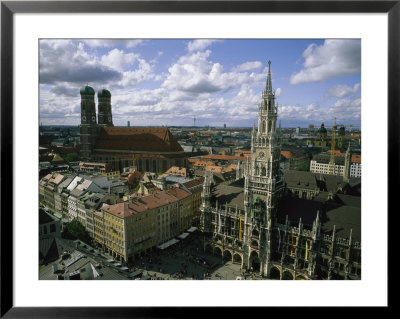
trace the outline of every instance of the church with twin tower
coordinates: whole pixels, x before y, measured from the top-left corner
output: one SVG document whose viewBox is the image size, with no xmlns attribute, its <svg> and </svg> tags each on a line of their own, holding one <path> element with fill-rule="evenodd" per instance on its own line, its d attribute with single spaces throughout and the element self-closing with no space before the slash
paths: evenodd
<svg viewBox="0 0 400 319">
<path fill-rule="evenodd" d="M 95 93 L 94 89 L 87 85 L 80 89 L 81 103 L 80 148 L 80 154 L 81 160 L 92 162 L 105 163 L 111 166 L 113 170 L 117 170 L 121 171 L 126 167 L 133 167 L 142 172 L 153 172 L 157 173 L 166 171 L 172 166 L 184 166 L 186 162 L 185 152 L 167 127 L 115 127 L 113 123 L 111 99 L 111 92 L 105 89 L 100 89 L 97 94 L 98 102 L 98 112 L 96 112 Z"/>
</svg>

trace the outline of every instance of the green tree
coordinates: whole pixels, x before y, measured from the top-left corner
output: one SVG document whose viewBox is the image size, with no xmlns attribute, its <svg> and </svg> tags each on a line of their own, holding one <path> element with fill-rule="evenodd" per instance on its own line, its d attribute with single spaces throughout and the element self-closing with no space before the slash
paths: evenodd
<svg viewBox="0 0 400 319">
<path fill-rule="evenodd" d="M 67 162 L 79 161 L 80 160 L 79 155 L 78 153 L 74 152 L 72 153 L 70 153 L 65 156 L 64 155 L 64 160 Z"/>
<path fill-rule="evenodd" d="M 301 171 L 309 171 L 310 169 L 310 163 L 308 162 L 306 162 L 302 164 L 299 169 Z"/>
<path fill-rule="evenodd" d="M 92 244 L 92 239 L 89 234 L 85 228 L 77 219 L 73 219 L 73 220 L 65 225 L 62 233 L 62 237 L 68 239 L 74 240 L 78 239 L 90 245 Z"/>
</svg>

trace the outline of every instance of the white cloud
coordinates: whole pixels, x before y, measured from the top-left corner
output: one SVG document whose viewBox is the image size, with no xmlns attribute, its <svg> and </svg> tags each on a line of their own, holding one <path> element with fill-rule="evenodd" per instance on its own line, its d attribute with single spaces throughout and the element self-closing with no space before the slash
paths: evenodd
<svg viewBox="0 0 400 319">
<path fill-rule="evenodd" d="M 199 51 L 203 50 L 208 47 L 213 43 L 222 41 L 220 40 L 202 39 L 197 39 L 199 40 L 194 40 L 189 42 L 187 46 L 188 51 L 191 52 L 195 51 Z"/>
<path fill-rule="evenodd" d="M 361 72 L 361 40 L 349 40 L 345 39 L 341 40 L 331 40 L 325 40 L 324 44 L 319 46 L 315 44 L 309 45 L 303 53 L 304 63 L 304 68 L 291 76 L 290 81 L 292 84 L 296 84 L 310 82 L 321 82 L 334 77 L 348 75 L 356 74 Z"/>
<path fill-rule="evenodd" d="M 280 97 L 282 93 L 282 89 L 281 88 L 277 88 L 275 91 L 275 97 Z"/>
<path fill-rule="evenodd" d="M 121 71 L 125 70 L 128 67 L 132 66 L 135 61 L 137 60 L 138 56 L 138 54 L 130 53 L 123 53 L 125 52 L 116 48 L 110 51 L 109 51 L 107 55 L 103 55 L 101 58 L 101 63 L 104 65 L 116 70 Z"/>
<path fill-rule="evenodd" d="M 88 45 L 90 47 L 111 47 L 121 45 L 126 47 L 127 48 L 132 48 L 144 43 L 144 40 L 138 40 L 140 39 L 134 40 L 114 39 L 87 39 L 89 40 L 84 40 L 84 43 Z"/>
<path fill-rule="evenodd" d="M 353 87 L 350 87 L 346 85 L 336 85 L 328 89 L 326 95 L 330 97 L 333 97 L 342 98 L 357 92 L 360 88 L 361 87 L 360 83 L 356 83 Z"/>
<path fill-rule="evenodd" d="M 234 68 L 234 71 L 247 71 L 261 68 L 263 66 L 262 62 L 258 61 L 250 61 L 239 65 Z"/>
<path fill-rule="evenodd" d="M 327 114 L 331 117 L 335 117 L 340 120 L 350 120 L 359 121 L 361 118 L 361 98 L 357 98 L 353 100 L 349 99 L 342 99 L 337 101 L 328 109 Z"/>
<path fill-rule="evenodd" d="M 116 70 L 101 64 L 97 56 L 86 51 L 82 42 L 67 40 L 57 41 L 59 40 L 40 40 L 40 83 L 55 84 L 62 82 L 67 83 L 75 83 L 81 85 L 85 83 L 92 83 L 114 81 L 120 79 L 122 75 Z"/>
<path fill-rule="evenodd" d="M 223 66 L 219 63 L 215 63 L 208 60 L 208 58 L 212 52 L 208 50 L 203 52 L 199 51 L 192 54 L 183 56 L 172 66 L 168 69 L 169 73 L 162 86 L 166 88 L 188 92 L 194 94 L 210 93 L 224 90 L 228 90 L 236 86 L 247 83 L 255 83 L 265 78 L 264 74 L 241 72 L 224 72 Z"/>
<path fill-rule="evenodd" d="M 137 85 L 142 82 L 152 79 L 154 76 L 153 72 L 153 68 L 146 60 L 139 58 L 137 60 L 139 64 L 137 69 L 125 71 L 123 74 L 122 80 L 118 82 L 119 87 L 120 86 L 125 87 L 131 86 L 130 87 Z"/>
<path fill-rule="evenodd" d="M 322 117 L 320 107 L 315 103 L 311 103 L 311 104 L 303 106 L 297 105 L 296 106 L 288 105 L 279 106 L 278 111 L 279 120 L 280 119 L 293 119 L 301 121 L 304 120 L 318 120 Z"/>
</svg>

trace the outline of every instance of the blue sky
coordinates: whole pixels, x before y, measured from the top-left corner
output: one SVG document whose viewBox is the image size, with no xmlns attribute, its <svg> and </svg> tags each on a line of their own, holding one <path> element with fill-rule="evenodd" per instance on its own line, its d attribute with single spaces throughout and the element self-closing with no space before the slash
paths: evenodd
<svg viewBox="0 0 400 319">
<path fill-rule="evenodd" d="M 361 41 L 346 39 L 251 40 L 247 39 L 178 39 L 174 40 L 82 39 L 42 39 L 40 43 L 39 79 L 40 83 L 40 122 L 44 125 L 80 125 L 80 88 L 88 83 L 96 92 L 104 87 L 112 93 L 113 122 L 117 126 L 126 126 L 128 120 L 132 126 L 193 125 L 193 117 L 196 116 L 196 126 L 222 126 L 235 127 L 252 126 L 257 116 L 257 109 L 266 80 L 268 60 L 271 60 L 272 84 L 277 96 L 278 108 L 278 118 L 284 127 L 319 125 L 323 122 L 330 126 L 336 116 L 338 124 L 361 124 Z"/>
</svg>

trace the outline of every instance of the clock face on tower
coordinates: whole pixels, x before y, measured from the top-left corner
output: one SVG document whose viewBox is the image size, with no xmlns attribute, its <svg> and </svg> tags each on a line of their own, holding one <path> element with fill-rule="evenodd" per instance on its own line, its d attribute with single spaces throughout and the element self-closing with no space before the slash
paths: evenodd
<svg viewBox="0 0 400 319">
<path fill-rule="evenodd" d="M 108 121 L 110 122 L 111 121 L 111 117 L 108 117 Z"/>
<path fill-rule="evenodd" d="M 258 158 L 261 159 L 263 159 L 265 156 L 264 152 L 259 152 L 258 154 Z"/>
<path fill-rule="evenodd" d="M 86 121 L 86 116 L 82 116 L 82 120 L 85 121 Z"/>
<path fill-rule="evenodd" d="M 95 121 L 95 117 L 93 115 L 92 117 L 92 121 Z"/>
</svg>

